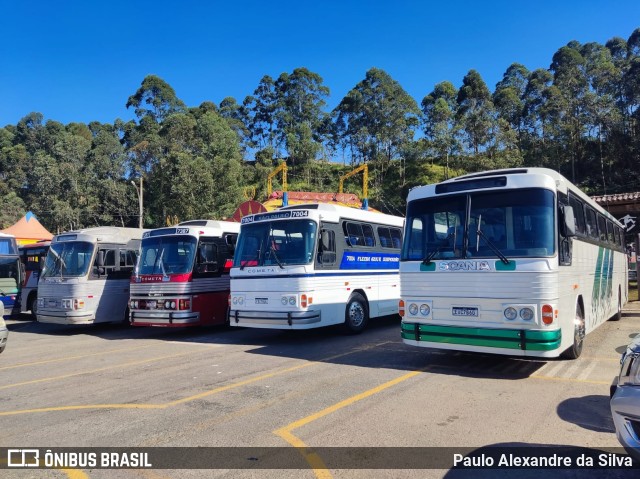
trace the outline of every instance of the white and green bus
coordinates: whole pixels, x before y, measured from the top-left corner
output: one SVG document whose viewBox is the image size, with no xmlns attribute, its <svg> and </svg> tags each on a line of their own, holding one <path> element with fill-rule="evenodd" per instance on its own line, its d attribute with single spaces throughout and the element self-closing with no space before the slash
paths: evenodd
<svg viewBox="0 0 640 479">
<path fill-rule="evenodd" d="M 609 318 L 620 319 L 622 306 L 628 299 L 627 265 L 622 224 L 556 171 L 540 168 L 498 170 L 466 175 L 439 183 L 415 188 L 409 193 L 400 268 L 400 314 L 402 318 L 402 339 L 407 344 L 423 347 L 521 356 L 577 358 L 582 353 L 584 337 Z"/>
</svg>

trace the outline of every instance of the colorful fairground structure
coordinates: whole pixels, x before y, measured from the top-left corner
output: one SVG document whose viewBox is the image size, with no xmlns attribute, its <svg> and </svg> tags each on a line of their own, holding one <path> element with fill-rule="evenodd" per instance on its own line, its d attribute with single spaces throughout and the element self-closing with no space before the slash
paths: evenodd
<svg viewBox="0 0 640 479">
<path fill-rule="evenodd" d="M 267 176 L 267 199 L 262 202 L 250 199 L 240 204 L 232 217 L 232 221 L 240 221 L 245 216 L 262 212 L 271 211 L 286 206 L 314 203 L 326 203 L 362 209 L 371 210 L 368 205 L 368 165 L 364 164 L 340 177 L 339 182 L 339 189 L 337 193 L 329 192 L 289 192 L 287 186 L 287 169 L 286 162 L 283 162 Z M 344 180 L 363 171 L 363 197 L 361 201 L 357 194 L 343 193 Z M 282 190 L 272 191 L 272 179 L 282 172 Z"/>
</svg>

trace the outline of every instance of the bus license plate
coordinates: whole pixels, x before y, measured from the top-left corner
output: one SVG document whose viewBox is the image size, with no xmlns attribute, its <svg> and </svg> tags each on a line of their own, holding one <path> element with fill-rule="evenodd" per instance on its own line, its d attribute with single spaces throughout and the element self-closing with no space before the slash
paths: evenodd
<svg viewBox="0 0 640 479">
<path fill-rule="evenodd" d="M 454 307 L 453 306 L 452 311 L 453 316 L 478 317 L 478 308 L 462 307 Z"/>
<path fill-rule="evenodd" d="M 255 304 L 268 304 L 268 298 L 255 298 Z"/>
</svg>

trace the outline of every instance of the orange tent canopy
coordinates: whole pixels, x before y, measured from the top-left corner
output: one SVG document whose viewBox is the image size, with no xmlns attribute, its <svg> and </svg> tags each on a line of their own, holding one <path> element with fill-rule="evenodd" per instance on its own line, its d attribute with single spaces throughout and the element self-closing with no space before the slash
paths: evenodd
<svg viewBox="0 0 640 479">
<path fill-rule="evenodd" d="M 51 240 L 54 235 L 44 228 L 32 212 L 28 212 L 25 216 L 20 219 L 17 223 L 1 231 L 3 233 L 14 235 L 19 245 L 34 243 L 41 240 Z"/>
</svg>

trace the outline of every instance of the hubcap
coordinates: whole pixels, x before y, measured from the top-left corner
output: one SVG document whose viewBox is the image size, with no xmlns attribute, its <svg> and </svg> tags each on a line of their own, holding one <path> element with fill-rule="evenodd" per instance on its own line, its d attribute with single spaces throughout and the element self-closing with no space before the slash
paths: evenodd
<svg viewBox="0 0 640 479">
<path fill-rule="evenodd" d="M 364 310 L 362 306 L 359 302 L 354 301 L 349 308 L 349 318 L 352 325 L 357 327 L 357 326 L 361 325 L 364 320 Z"/>
</svg>

